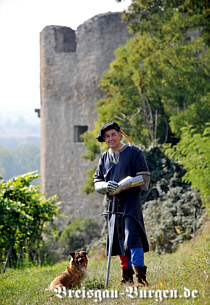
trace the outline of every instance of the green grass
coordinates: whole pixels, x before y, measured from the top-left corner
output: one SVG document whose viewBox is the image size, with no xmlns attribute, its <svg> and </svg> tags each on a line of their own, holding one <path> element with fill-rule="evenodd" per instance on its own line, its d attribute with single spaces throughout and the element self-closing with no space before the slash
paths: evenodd
<svg viewBox="0 0 210 305">
<path fill-rule="evenodd" d="M 119 298 L 105 299 L 100 303 L 105 304 L 159 304 L 208 304 L 207 286 L 208 276 L 208 256 L 209 234 L 199 235 L 196 240 L 187 243 L 181 244 L 179 250 L 172 254 L 158 255 L 153 252 L 146 253 L 145 258 L 145 263 L 148 267 L 148 272 L 147 279 L 150 287 L 137 290 L 138 295 L 133 294 L 129 294 L 131 286 L 127 285 L 121 287 L 119 283 L 121 279 L 121 269 L 118 257 L 112 258 L 111 263 L 109 283 L 109 293 L 116 293 Z M 52 266 L 42 267 L 33 267 L 22 269 L 7 269 L 5 273 L 0 275 L 0 304 L 16 305 L 41 304 L 95 304 L 95 297 L 91 297 L 91 293 L 105 294 L 106 290 L 104 286 L 106 277 L 106 269 L 107 259 L 97 260 L 91 258 L 88 267 L 88 276 L 83 283 L 81 290 L 85 297 L 78 298 L 74 297 L 70 298 L 67 291 L 67 296 L 61 299 L 57 297 L 55 292 L 45 290 L 56 275 L 65 270 L 66 266 L 68 265 L 68 261 L 58 263 Z M 164 298 L 160 303 L 160 298 L 156 302 L 155 292 L 157 295 L 160 290 L 178 291 L 178 298 Z M 186 299 L 184 293 L 190 292 L 186 289 L 192 290 L 197 290 L 196 298 L 190 297 Z M 142 292 L 146 293 L 146 298 L 141 297 Z M 148 295 L 153 289 L 152 298 Z M 165 292 L 166 296 L 170 296 L 170 292 Z"/>
</svg>

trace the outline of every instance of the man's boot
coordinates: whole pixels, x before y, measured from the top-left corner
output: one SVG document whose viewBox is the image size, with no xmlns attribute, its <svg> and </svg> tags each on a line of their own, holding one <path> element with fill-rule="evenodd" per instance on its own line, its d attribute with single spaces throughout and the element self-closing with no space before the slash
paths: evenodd
<svg viewBox="0 0 210 305">
<path fill-rule="evenodd" d="M 131 287 L 138 287 L 142 286 L 143 287 L 148 286 L 148 283 L 146 279 L 146 272 L 147 268 L 145 265 L 144 267 L 134 266 L 136 277 L 136 283 Z"/>
<path fill-rule="evenodd" d="M 130 269 L 122 269 L 122 278 L 124 279 L 122 279 L 120 284 L 130 283 L 134 283 L 133 280 L 133 276 L 134 272 L 133 268 L 128 268 Z"/>
</svg>

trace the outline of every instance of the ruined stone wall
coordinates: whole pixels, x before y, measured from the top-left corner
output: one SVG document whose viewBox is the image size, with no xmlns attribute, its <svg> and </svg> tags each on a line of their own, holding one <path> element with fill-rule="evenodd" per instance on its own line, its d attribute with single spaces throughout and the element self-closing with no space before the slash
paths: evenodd
<svg viewBox="0 0 210 305">
<path fill-rule="evenodd" d="M 94 128 L 94 123 L 97 119 L 97 115 L 94 110 L 97 100 L 102 97 L 102 93 L 98 87 L 98 83 L 103 72 L 109 68 L 109 63 L 115 59 L 114 51 L 120 45 L 124 45 L 127 39 L 131 37 L 127 30 L 127 24 L 121 21 L 121 13 L 108 13 L 95 16 L 79 26 L 76 32 L 70 28 L 58 26 L 48 26 L 43 29 L 40 35 L 40 67 L 41 113 L 41 164 L 40 168 L 41 176 L 41 188 L 42 192 L 46 192 L 49 196 L 57 194 L 62 202 L 61 207 L 61 212 L 72 219 L 80 215 L 84 217 L 88 216 L 97 219 L 100 224 L 104 221 L 100 215 L 103 209 L 102 200 L 97 194 L 86 195 L 81 191 L 86 182 L 86 170 L 96 165 L 80 157 L 87 151 L 83 142 L 78 142 L 79 133 L 83 132 L 88 128 L 91 132 Z M 61 219 L 61 225 L 65 224 L 68 220 Z"/>
</svg>

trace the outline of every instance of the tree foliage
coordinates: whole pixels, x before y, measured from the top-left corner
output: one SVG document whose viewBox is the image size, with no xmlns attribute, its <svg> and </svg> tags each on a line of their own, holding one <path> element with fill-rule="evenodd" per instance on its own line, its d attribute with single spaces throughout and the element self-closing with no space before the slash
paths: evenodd
<svg viewBox="0 0 210 305">
<path fill-rule="evenodd" d="M 182 134 L 181 141 L 175 146 L 166 150 L 167 154 L 172 157 L 180 163 L 184 165 L 186 172 L 183 178 L 184 182 L 191 183 L 192 187 L 200 190 L 201 197 L 205 203 L 210 203 L 210 124 L 207 124 L 204 130 L 203 134 L 196 133 L 195 127 L 186 127 L 182 128 Z"/>
<path fill-rule="evenodd" d="M 94 177 L 97 166 L 94 166 L 94 167 L 87 170 L 87 174 L 86 175 L 87 179 L 85 187 L 83 188 L 83 192 L 87 194 L 90 194 L 94 192 Z"/>
<path fill-rule="evenodd" d="M 59 202 L 57 204 L 58 197 L 55 195 L 46 199 L 39 191 L 39 186 L 32 186 L 31 182 L 40 176 L 34 172 L 22 175 L 20 175 L 8 181 L 1 180 L 0 185 L 0 260 L 6 260 L 5 267 L 8 262 L 10 267 L 14 266 L 21 261 L 24 255 L 28 255 L 33 263 L 38 257 L 37 252 L 42 238 L 42 234 L 46 228 L 46 221 L 53 223 L 55 217 L 61 216 L 58 209 Z"/>
<path fill-rule="evenodd" d="M 149 20 L 154 14 L 158 14 L 161 18 L 166 11 L 178 11 L 185 15 L 189 20 L 187 25 L 189 29 L 197 28 L 201 31 L 201 35 L 204 40 L 206 45 L 210 46 L 209 31 L 210 22 L 209 20 L 210 6 L 208 0 L 173 0 L 169 1 L 165 0 L 133 0 L 127 11 L 124 12 L 123 16 L 123 20 L 132 21 L 129 27 L 130 31 L 134 33 L 146 28 L 147 24 L 142 22 Z M 152 25 L 153 26 L 152 30 L 157 26 L 154 22 Z M 121 2 L 121 0 L 116 1 Z"/>
<path fill-rule="evenodd" d="M 123 19 L 130 21 L 129 29 L 135 35 L 127 43 L 116 50 L 116 58 L 102 77 L 100 87 L 106 95 L 97 102 L 98 121 L 94 132 L 94 136 L 103 124 L 114 120 L 120 124 L 123 130 L 131 136 L 136 143 L 141 143 L 147 146 L 156 139 L 160 143 L 168 142 L 176 144 L 181 136 L 180 127 L 192 125 L 196 128 L 198 132 L 203 132 L 203 127 L 209 117 L 209 108 L 207 104 L 209 88 L 208 77 L 209 73 L 208 62 L 209 50 L 206 35 L 209 22 L 208 20 L 209 8 L 206 1 L 192 1 L 188 0 L 176 1 L 153 1 L 133 0 L 129 8 L 123 15 Z"/>
<path fill-rule="evenodd" d="M 129 27 L 134 36 L 122 47 L 116 50 L 116 60 L 111 63 L 110 68 L 103 76 L 100 85 L 101 89 L 105 91 L 107 97 L 98 101 L 98 119 L 101 124 L 111 120 L 115 117 L 124 129 L 131 130 L 135 139 L 134 130 L 143 144 L 148 144 L 156 138 L 150 136 L 150 124 L 155 125 L 156 116 L 157 112 L 157 138 L 162 144 L 167 137 L 166 130 L 166 122 L 170 122 L 171 130 L 179 140 L 180 134 L 178 127 L 192 124 L 203 131 L 203 123 L 208 122 L 209 110 L 204 101 L 199 117 L 195 112 L 190 117 L 188 109 L 196 111 L 203 100 L 207 99 L 207 94 L 209 90 L 208 77 L 209 73 L 208 66 L 208 53 L 203 27 L 207 22 L 206 16 L 208 12 L 207 3 L 196 1 L 144 1 L 134 0 L 128 10 L 123 16 L 124 19 L 131 21 Z M 152 114 L 149 121 L 145 120 L 150 111 L 145 108 L 143 98 L 147 98 Z M 139 111 L 131 125 L 132 116 Z M 169 143 L 172 140 L 169 128 Z M 122 120 L 122 114 L 126 116 L 126 120 Z"/>
</svg>

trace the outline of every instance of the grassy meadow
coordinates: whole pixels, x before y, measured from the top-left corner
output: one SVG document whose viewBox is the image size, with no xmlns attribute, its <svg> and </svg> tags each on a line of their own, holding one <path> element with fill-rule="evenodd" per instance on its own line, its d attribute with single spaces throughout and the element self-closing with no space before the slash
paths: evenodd
<svg viewBox="0 0 210 305">
<path fill-rule="evenodd" d="M 66 296 L 62 293 L 57 293 L 46 289 L 55 276 L 64 271 L 69 262 L 65 261 L 56 264 L 52 266 L 41 267 L 37 266 L 26 267 L 21 269 L 6 269 L 5 273 L 0 275 L 0 304 L 16 305 L 41 304 L 92 304 L 96 303 L 109 304 L 170 304 L 208 304 L 208 295 L 207 291 L 208 279 L 208 269 L 209 225 L 203 233 L 198 236 L 195 240 L 181 244 L 178 250 L 172 254 L 159 255 L 151 251 L 145 254 L 145 263 L 148 267 L 148 273 L 147 278 L 150 286 L 146 288 L 140 288 L 132 291 L 131 286 L 126 284 L 122 288 L 119 284 L 121 277 L 121 270 L 119 258 L 117 257 L 112 258 L 110 271 L 109 286 L 108 291 L 105 287 L 106 271 L 107 258 L 94 256 L 90 257 L 88 268 L 88 276 L 83 283 L 81 289 L 76 291 L 67 291 Z M 64 297 L 59 299 L 58 295 Z"/>
</svg>

